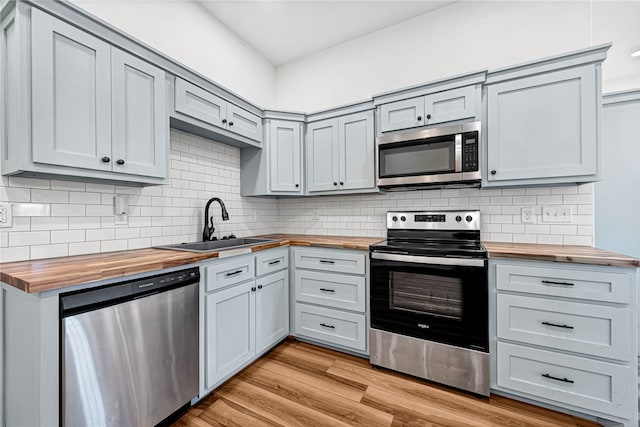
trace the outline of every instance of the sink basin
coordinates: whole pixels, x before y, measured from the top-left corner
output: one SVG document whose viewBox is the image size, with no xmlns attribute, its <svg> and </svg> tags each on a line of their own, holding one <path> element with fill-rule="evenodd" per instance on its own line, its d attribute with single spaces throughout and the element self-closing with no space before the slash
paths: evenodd
<svg viewBox="0 0 640 427">
<path fill-rule="evenodd" d="M 229 249 L 233 249 L 252 246 L 267 243 L 276 242 L 279 240 L 249 238 L 234 238 L 236 239 L 185 243 L 157 247 L 163 249 L 167 249 L 188 251 L 204 253 L 207 252 L 212 252 Z"/>
</svg>

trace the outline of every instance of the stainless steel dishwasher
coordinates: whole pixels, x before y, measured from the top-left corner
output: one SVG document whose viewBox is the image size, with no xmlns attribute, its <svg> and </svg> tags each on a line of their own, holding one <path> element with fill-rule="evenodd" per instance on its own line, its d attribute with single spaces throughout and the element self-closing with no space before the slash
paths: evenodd
<svg viewBox="0 0 640 427">
<path fill-rule="evenodd" d="M 154 426 L 191 401 L 198 393 L 198 284 L 200 275 L 197 267 L 165 274 L 152 276 L 101 287 L 61 294 L 61 423 L 65 426 Z"/>
</svg>

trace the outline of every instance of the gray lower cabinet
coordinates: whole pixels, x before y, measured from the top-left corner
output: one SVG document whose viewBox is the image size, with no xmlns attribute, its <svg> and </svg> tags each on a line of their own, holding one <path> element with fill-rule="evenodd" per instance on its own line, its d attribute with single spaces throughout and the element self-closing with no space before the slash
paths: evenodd
<svg viewBox="0 0 640 427">
<path fill-rule="evenodd" d="M 308 193 L 348 190 L 372 189 L 376 186 L 374 182 L 375 166 L 375 145 L 374 134 L 373 111 L 366 111 L 308 123 L 306 133 L 306 165 L 307 189 Z"/>
<path fill-rule="evenodd" d="M 491 388 L 493 392 L 589 415 L 602 421 L 606 420 L 634 427 L 638 425 L 637 352 L 637 310 L 636 269 L 545 262 L 490 259 L 491 350 L 492 368 Z"/>
<path fill-rule="evenodd" d="M 473 118 L 477 115 L 476 106 L 476 89 L 473 85 L 438 91 L 426 95 L 383 104 L 378 107 L 380 120 L 379 127 L 380 132 L 387 132 L 405 129 Z"/>
<path fill-rule="evenodd" d="M 245 110 L 206 90 L 181 78 L 176 77 L 175 82 L 174 107 L 173 115 L 179 118 L 185 117 L 196 120 L 196 125 L 212 126 L 221 130 L 227 131 L 227 135 L 235 134 L 253 141 L 255 145 L 261 143 L 263 138 L 262 125 L 262 118 L 257 115 Z"/>
<path fill-rule="evenodd" d="M 254 255 L 235 257 L 225 261 L 215 261 L 203 266 L 204 284 L 201 288 L 201 309 L 203 313 L 201 317 L 201 377 L 200 396 L 202 397 L 289 335 L 289 292 L 288 247 L 262 251 Z M 238 271 L 242 273 L 231 274 Z"/>
<path fill-rule="evenodd" d="M 303 125 L 302 121 L 271 119 L 266 119 L 264 126 L 265 135 L 263 148 L 246 148 L 241 150 L 241 194 L 245 196 L 280 195 L 304 195 L 304 186 L 302 168 L 303 163 L 302 142 L 302 133 Z"/>
<path fill-rule="evenodd" d="M 3 86 L 12 88 L 2 102 L 7 112 L 1 123 L 5 156 L 3 160 L 3 174 L 39 173 L 146 183 L 162 183 L 168 172 L 168 128 L 166 108 L 164 71 L 127 53 L 80 29 L 37 9 L 30 9 L 30 19 L 24 7 L 16 7 L 2 22 L 1 44 L 7 48 L 1 57 L 2 67 L 9 71 L 2 74 Z"/>
<path fill-rule="evenodd" d="M 319 344 L 365 355 L 369 355 L 368 332 L 368 289 L 369 283 L 367 261 L 367 254 L 361 251 L 317 248 L 301 248 L 291 247 L 294 266 L 292 274 L 293 282 L 292 314 L 293 328 L 296 337 Z"/>
<path fill-rule="evenodd" d="M 486 166 L 484 186 L 549 184 L 598 181 L 600 173 L 601 63 L 605 58 L 608 45 L 565 56 L 562 60 L 555 58 L 488 74 L 486 90 L 487 109 L 486 118 Z"/>
</svg>

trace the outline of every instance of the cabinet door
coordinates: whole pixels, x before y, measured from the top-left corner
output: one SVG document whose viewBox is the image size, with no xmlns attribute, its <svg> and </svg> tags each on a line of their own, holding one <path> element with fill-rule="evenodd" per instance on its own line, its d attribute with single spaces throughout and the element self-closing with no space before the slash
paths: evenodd
<svg viewBox="0 0 640 427">
<path fill-rule="evenodd" d="M 33 8 L 32 13 L 32 128 L 33 162 L 100 170 L 111 170 L 111 120 L 110 45 L 76 28 Z"/>
<path fill-rule="evenodd" d="M 206 299 L 206 388 L 211 388 L 215 386 L 222 380 L 233 373 L 253 357 L 255 353 L 255 282 L 251 281 L 237 286 L 208 295 Z"/>
<path fill-rule="evenodd" d="M 229 103 L 227 106 L 227 126 L 228 130 L 251 139 L 261 142 L 262 140 L 262 119 L 258 116 L 234 105 Z"/>
<path fill-rule="evenodd" d="M 166 176 L 167 168 L 168 136 L 165 90 L 165 76 L 164 71 L 113 47 L 111 56 L 112 72 L 112 140 L 113 170 L 117 172 L 162 178 Z"/>
<path fill-rule="evenodd" d="M 428 125 L 471 118 L 476 115 L 475 100 L 475 86 L 467 86 L 459 88 L 430 94 L 425 97 L 425 111 L 424 124 Z"/>
<path fill-rule="evenodd" d="M 339 150 L 338 119 L 331 119 L 312 123 L 308 125 L 307 130 L 306 146 L 307 168 L 307 188 L 309 192 L 320 191 L 330 191 L 338 188 L 339 174 L 337 169 L 339 162 Z"/>
<path fill-rule="evenodd" d="M 301 123 L 273 120 L 270 123 L 268 146 L 270 175 L 270 191 L 301 193 L 301 140 L 300 136 L 301 130 Z"/>
<path fill-rule="evenodd" d="M 418 97 L 382 105 L 379 107 L 381 119 L 380 128 L 381 132 L 385 132 L 416 127 L 424 125 L 424 97 Z"/>
<path fill-rule="evenodd" d="M 373 111 L 368 111 L 339 118 L 338 122 L 339 130 L 339 189 L 361 189 L 374 187 L 375 164 L 373 118 Z"/>
<path fill-rule="evenodd" d="M 289 334 L 289 278 L 288 271 L 286 270 L 257 279 L 255 283 L 257 288 L 256 297 L 256 354 L 260 352 L 283 339 Z"/>
<path fill-rule="evenodd" d="M 179 78 L 176 78 L 175 85 L 175 110 L 178 112 L 199 120 L 205 123 L 224 128 L 226 123 L 227 109 L 227 102 L 211 93 L 197 86 Z"/>
<path fill-rule="evenodd" d="M 488 140 L 487 145 L 488 171 L 487 178 L 489 183 L 513 180 L 530 180 L 552 183 L 554 178 L 578 177 L 597 174 L 597 156 L 598 108 L 596 70 L 594 64 L 495 84 L 488 87 L 488 114 L 487 118 Z"/>
</svg>

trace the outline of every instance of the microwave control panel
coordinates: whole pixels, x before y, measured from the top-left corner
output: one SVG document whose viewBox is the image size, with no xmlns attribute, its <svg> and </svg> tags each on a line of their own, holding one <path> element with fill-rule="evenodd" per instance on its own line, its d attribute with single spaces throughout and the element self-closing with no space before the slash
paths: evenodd
<svg viewBox="0 0 640 427">
<path fill-rule="evenodd" d="M 478 163 L 478 140 L 479 140 L 477 132 L 471 132 L 463 134 L 463 164 L 462 168 L 463 172 L 471 172 L 479 170 Z"/>
</svg>

